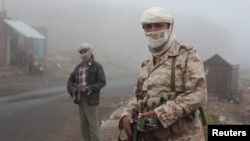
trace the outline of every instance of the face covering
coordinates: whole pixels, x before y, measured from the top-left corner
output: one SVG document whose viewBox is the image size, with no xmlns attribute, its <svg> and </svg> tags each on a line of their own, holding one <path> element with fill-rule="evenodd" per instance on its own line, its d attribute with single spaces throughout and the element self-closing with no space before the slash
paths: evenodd
<svg viewBox="0 0 250 141">
<path fill-rule="evenodd" d="M 89 60 L 92 54 L 92 49 L 89 49 L 86 53 L 80 54 L 81 60 L 82 58 L 83 63 L 87 63 Z"/>
<path fill-rule="evenodd" d="M 146 38 L 147 38 L 149 46 L 153 49 L 155 49 L 161 46 L 165 43 L 166 43 L 169 37 L 169 35 L 170 35 L 168 30 L 159 30 L 161 31 L 151 32 L 145 33 Z"/>
<path fill-rule="evenodd" d="M 167 30 L 162 30 L 154 32 L 151 32 L 145 33 L 146 38 L 148 39 L 148 45 L 149 43 L 148 48 L 150 52 L 151 52 L 153 56 L 157 56 L 168 50 L 171 46 L 175 39 L 175 35 L 174 34 L 169 31 L 171 30 L 165 29 Z"/>
</svg>

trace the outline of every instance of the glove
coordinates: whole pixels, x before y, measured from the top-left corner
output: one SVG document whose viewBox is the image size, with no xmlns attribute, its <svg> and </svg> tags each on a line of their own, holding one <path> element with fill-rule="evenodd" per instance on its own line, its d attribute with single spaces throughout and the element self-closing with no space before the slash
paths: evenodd
<svg viewBox="0 0 250 141">
<path fill-rule="evenodd" d="M 122 118 L 122 124 L 127 136 L 127 141 L 132 141 L 132 136 L 133 138 L 131 125 L 133 122 L 132 116 L 126 116 Z"/>
<path fill-rule="evenodd" d="M 148 111 L 150 112 L 139 113 L 138 119 L 140 119 L 142 120 L 139 120 L 137 126 L 138 124 L 137 128 L 139 131 L 144 132 L 149 132 L 152 130 L 146 130 L 139 127 L 141 127 L 145 125 L 141 125 L 139 124 L 144 124 L 144 121 L 142 121 L 145 117 L 150 118 L 151 121 L 155 121 L 156 119 L 156 115 L 154 111 Z"/>
</svg>

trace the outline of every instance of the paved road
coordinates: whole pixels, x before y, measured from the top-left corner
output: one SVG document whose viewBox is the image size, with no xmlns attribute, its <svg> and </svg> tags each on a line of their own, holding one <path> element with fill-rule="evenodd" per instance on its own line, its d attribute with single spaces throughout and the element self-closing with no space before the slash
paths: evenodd
<svg viewBox="0 0 250 141">
<path fill-rule="evenodd" d="M 43 83 L 23 84 L 10 87 L 5 85 L 0 86 L 0 137 L 1 141 L 44 141 L 48 139 L 50 133 L 56 132 L 57 128 L 56 127 L 61 124 L 64 123 L 68 116 L 72 114 L 72 106 L 75 106 L 68 100 L 72 100 L 67 95 L 65 87 L 65 81 L 54 83 Z M 130 93 L 132 94 L 133 86 L 136 81 L 132 78 L 127 77 L 123 78 L 110 79 L 105 87 L 102 92 L 102 97 L 125 96 Z M 4 94 L 6 92 L 14 92 L 8 96 Z"/>
</svg>

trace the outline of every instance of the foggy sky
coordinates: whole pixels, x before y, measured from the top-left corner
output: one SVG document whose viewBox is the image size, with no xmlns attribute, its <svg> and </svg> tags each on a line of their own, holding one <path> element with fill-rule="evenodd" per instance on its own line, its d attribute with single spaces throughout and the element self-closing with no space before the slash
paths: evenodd
<svg viewBox="0 0 250 141">
<path fill-rule="evenodd" d="M 212 23 L 218 24 L 223 27 L 231 33 L 233 37 L 232 46 L 232 54 L 234 58 L 244 65 L 248 65 L 248 61 L 250 58 L 249 52 L 250 48 L 249 42 L 250 24 L 250 1 L 248 0 L 189 0 L 188 1 L 182 0 L 137 0 L 97 0 L 100 1 L 105 1 L 110 3 L 136 5 L 141 7 L 148 8 L 154 6 L 161 6 L 169 10 L 170 13 L 175 13 L 173 12 L 189 15 L 202 17 L 209 22 L 214 22 Z M 218 32 L 214 31 L 214 36 L 216 36 Z M 206 32 L 203 33 L 206 34 Z M 202 27 L 205 28 L 207 27 Z"/>
<path fill-rule="evenodd" d="M 247 33 L 250 33 L 250 13 L 250 5 L 248 0 L 241 0 L 237 1 L 233 0 L 187 0 L 189 1 L 180 0 L 91 0 L 5 0 L 5 8 L 9 17 L 22 20 L 27 23 L 34 26 L 44 26 L 48 28 L 48 45 L 50 48 L 75 49 L 83 42 L 91 42 L 96 46 L 95 50 L 101 58 L 107 62 L 118 61 L 122 62 L 124 66 L 134 66 L 138 66 L 149 54 L 147 47 L 147 43 L 140 25 L 140 16 L 144 10 L 153 6 L 160 6 L 169 10 L 175 20 L 174 30 L 178 40 L 182 43 L 190 43 L 200 52 L 200 56 L 205 60 L 211 57 L 216 53 L 224 53 L 228 54 L 239 62 L 241 70 L 249 67 L 248 62 L 250 58 L 249 53 L 248 37 Z"/>
</svg>

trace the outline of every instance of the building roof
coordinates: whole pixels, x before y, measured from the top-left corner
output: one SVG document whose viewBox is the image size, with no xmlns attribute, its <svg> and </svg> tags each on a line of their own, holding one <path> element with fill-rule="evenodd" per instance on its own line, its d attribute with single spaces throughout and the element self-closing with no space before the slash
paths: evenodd
<svg viewBox="0 0 250 141">
<path fill-rule="evenodd" d="M 233 58 L 232 57 L 232 56 L 227 55 L 229 54 L 218 53 L 219 56 L 223 59 L 224 59 L 224 62 L 225 60 L 228 64 L 233 65 L 239 65 L 239 63 Z"/>
<path fill-rule="evenodd" d="M 13 20 L 5 19 L 4 22 L 20 34 L 28 38 L 43 39 L 45 39 L 45 36 L 44 36 L 40 33 L 24 22 L 19 20 Z"/>
<path fill-rule="evenodd" d="M 220 60 L 222 60 L 227 63 L 227 64 L 231 66 L 236 66 L 240 64 L 237 62 L 237 61 L 227 54 L 221 53 L 217 53 L 219 54 L 216 54 L 210 58 L 203 62 L 205 63 L 209 63 L 213 62 L 217 64 L 222 62 L 218 62 L 218 58 L 220 58 Z"/>
</svg>

